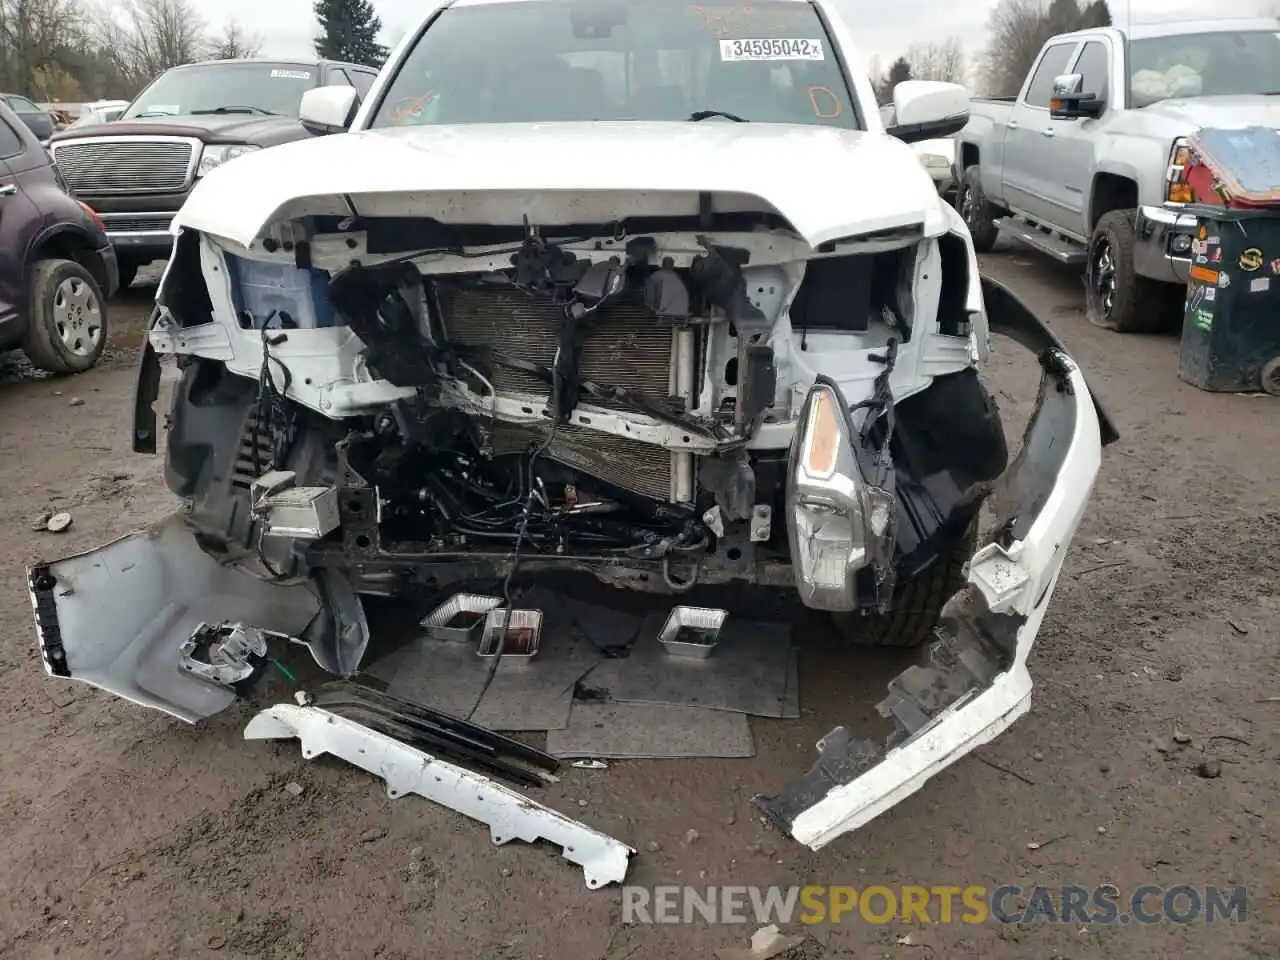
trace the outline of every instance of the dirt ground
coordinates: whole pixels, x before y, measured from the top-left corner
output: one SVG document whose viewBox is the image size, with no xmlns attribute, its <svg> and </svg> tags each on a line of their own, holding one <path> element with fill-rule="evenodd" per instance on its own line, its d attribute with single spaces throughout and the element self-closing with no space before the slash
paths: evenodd
<svg viewBox="0 0 1280 960">
<path fill-rule="evenodd" d="M 853 654 L 826 637 L 809 640 L 802 653 L 802 720 L 752 722 L 759 754 L 752 760 L 615 763 L 606 771 L 571 770 L 543 799 L 639 848 L 628 882 L 639 884 L 983 884 L 1248 885 L 1247 923 L 1116 927 L 870 924 L 859 920 L 813 929 L 803 956 L 878 958 L 1275 958 L 1280 956 L 1280 802 L 1280 591 L 1280 405 L 1272 398 L 1205 394 L 1176 380 L 1177 341 L 1171 337 L 1124 337 L 1095 330 L 1084 321 L 1079 277 L 1016 251 L 987 256 L 984 269 L 1007 282 L 1059 331 L 1120 424 L 1124 439 L 1107 451 L 1100 481 L 1032 657 L 1035 705 L 1009 732 L 858 832 L 813 854 L 762 825 L 748 800 L 807 768 L 815 740 L 839 721 L 859 733 L 884 729 L 872 708 L 905 661 L 901 656 Z M 98 369 L 74 379 L 35 379 L 16 357 L 0 362 L 0 489 L 4 489 L 0 573 L 0 700 L 8 712 L 1 765 L 0 956 L 23 958 L 547 957 L 609 960 L 713 957 L 715 948 L 743 944 L 755 925 L 623 926 L 618 888 L 587 892 L 579 870 L 545 847 L 491 846 L 484 827 L 416 798 L 391 802 L 377 780 L 335 761 L 303 762 L 296 744 L 244 743 L 240 730 L 258 706 L 289 697 L 284 681 L 274 681 L 255 698 L 196 729 L 42 673 L 23 578 L 27 562 L 91 547 L 172 510 L 157 461 L 128 451 L 132 368 L 151 291 L 143 286 L 113 305 L 112 353 Z M 1000 340 L 988 374 L 1014 432 L 1025 420 L 1038 378 L 1032 358 Z M 32 521 L 55 505 L 75 515 L 67 533 L 32 532 Z M 1203 779 L 1196 769 L 1205 758 L 1221 761 L 1221 776 Z"/>
</svg>

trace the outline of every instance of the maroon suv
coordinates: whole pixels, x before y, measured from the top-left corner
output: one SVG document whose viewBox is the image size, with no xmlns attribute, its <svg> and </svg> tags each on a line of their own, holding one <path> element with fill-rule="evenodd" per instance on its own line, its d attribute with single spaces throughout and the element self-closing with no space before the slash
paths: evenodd
<svg viewBox="0 0 1280 960">
<path fill-rule="evenodd" d="M 35 367 L 55 373 L 72 373 L 87 370 L 97 362 L 105 346 L 107 331 L 107 299 L 119 287 L 116 255 L 97 215 L 69 193 L 48 152 L 8 106 L 0 101 L 0 350 L 21 348 Z"/>
</svg>

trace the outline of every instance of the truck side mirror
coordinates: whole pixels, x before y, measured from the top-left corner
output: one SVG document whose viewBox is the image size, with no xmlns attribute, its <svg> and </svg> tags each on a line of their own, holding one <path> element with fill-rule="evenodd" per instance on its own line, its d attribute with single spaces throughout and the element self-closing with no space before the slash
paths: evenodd
<svg viewBox="0 0 1280 960">
<path fill-rule="evenodd" d="M 1105 101 L 1094 92 L 1082 92 L 1083 78 L 1081 74 L 1068 74 L 1055 77 L 1049 106 L 1050 116 L 1054 119 L 1078 119 L 1082 117 L 1096 118 L 1102 114 L 1105 109 Z"/>
<path fill-rule="evenodd" d="M 356 88 L 348 85 L 329 85 L 310 89 L 304 92 L 300 104 L 299 119 L 303 127 L 311 133 L 318 135 L 342 132 L 349 128 L 354 118 L 359 102 Z"/>
<path fill-rule="evenodd" d="M 961 130 L 968 123 L 970 102 L 967 90 L 958 84 L 937 81 L 909 80 L 898 83 L 894 88 L 892 109 L 893 123 L 886 128 L 886 133 L 908 143 L 951 136 Z"/>
</svg>

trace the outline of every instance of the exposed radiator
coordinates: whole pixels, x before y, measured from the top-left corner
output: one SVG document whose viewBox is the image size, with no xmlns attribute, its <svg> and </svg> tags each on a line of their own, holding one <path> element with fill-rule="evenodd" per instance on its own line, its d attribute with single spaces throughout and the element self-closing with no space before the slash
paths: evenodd
<svg viewBox="0 0 1280 960">
<path fill-rule="evenodd" d="M 672 455 L 665 448 L 572 425 L 562 425 L 556 431 L 555 437 L 543 456 L 637 494 L 666 502 L 671 495 Z M 495 455 L 529 453 L 545 441 L 549 427 L 499 424 L 489 437 Z"/>
<path fill-rule="evenodd" d="M 458 345 L 491 347 L 509 357 L 551 367 L 556 351 L 558 333 L 563 315 L 561 305 L 507 288 L 463 289 L 441 286 L 437 288 L 444 336 Z M 664 401 L 669 397 L 673 347 L 672 326 L 658 319 L 644 306 L 641 291 L 633 291 L 599 311 L 592 322 L 593 330 L 586 338 L 579 370 L 581 379 L 628 389 L 652 400 Z M 499 367 L 494 370 L 493 381 L 496 390 L 530 392 L 545 396 L 550 392 L 546 383 L 529 373 Z M 615 404 L 590 400 L 596 405 L 608 407 Z"/>
</svg>

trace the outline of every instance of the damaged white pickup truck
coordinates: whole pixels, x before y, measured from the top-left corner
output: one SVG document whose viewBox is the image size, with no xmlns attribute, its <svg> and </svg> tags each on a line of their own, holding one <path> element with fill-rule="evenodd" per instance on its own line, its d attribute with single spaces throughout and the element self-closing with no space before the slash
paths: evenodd
<svg viewBox="0 0 1280 960">
<path fill-rule="evenodd" d="M 907 81 L 895 89 L 895 128 L 885 131 L 849 26 L 831 0 L 688 4 L 671 0 L 458 0 L 437 11 L 398 47 L 362 104 L 351 87 L 317 88 L 303 99 L 304 122 L 335 134 L 242 157 L 205 176 L 173 223 L 176 239 L 138 375 L 135 450 L 156 453 L 160 355 L 176 355 L 181 372 L 167 422 L 167 485 L 189 505 L 176 520 L 81 556 L 34 566 L 30 586 L 46 669 L 195 723 L 228 706 L 266 667 L 271 642 L 296 640 L 334 675 L 355 676 L 370 640 L 360 598 L 464 589 L 468 582 L 583 570 L 612 584 L 660 594 L 733 583 L 790 591 L 804 605 L 829 612 L 850 644 L 933 645 L 893 683 L 881 710 L 897 722 L 886 748 L 851 739 L 835 726 L 808 775 L 756 800 L 777 824 L 814 849 L 876 816 L 1028 710 L 1031 681 L 1025 664 L 1114 428 L 1060 342 L 1006 290 L 980 278 L 968 228 L 938 194 L 907 143 L 952 134 L 967 122 L 968 96 L 954 85 Z M 992 329 L 1030 348 L 1043 370 L 1039 404 L 1012 465 L 998 414 L 978 375 Z M 357 723 L 325 738 L 314 730 L 316 702 L 259 717 L 257 736 L 301 736 L 306 755 L 366 752 Z M 383 737 L 375 772 L 407 769 Z M 978 511 L 989 500 L 997 520 L 978 537 Z"/>
</svg>

